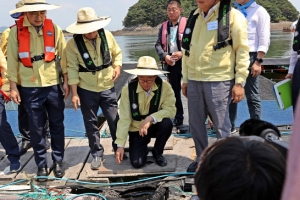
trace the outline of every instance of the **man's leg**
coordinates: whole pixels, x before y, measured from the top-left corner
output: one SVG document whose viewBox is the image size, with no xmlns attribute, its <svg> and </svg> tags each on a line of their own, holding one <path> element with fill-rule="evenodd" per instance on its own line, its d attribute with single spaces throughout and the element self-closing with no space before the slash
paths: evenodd
<svg viewBox="0 0 300 200">
<path fill-rule="evenodd" d="M 114 87 L 110 89 L 102 92 L 101 91 L 99 104 L 104 115 L 107 121 L 110 131 L 112 139 L 112 144 L 113 150 L 115 153 L 117 149 L 117 145 L 113 142 L 116 140 L 116 133 L 117 123 L 119 118 L 118 113 L 118 107 L 116 94 L 115 89 Z"/>
<path fill-rule="evenodd" d="M 187 170 L 189 172 L 194 172 L 196 169 L 200 160 L 200 156 L 203 151 L 208 145 L 208 139 L 205 122 L 207 117 L 207 104 L 206 104 L 203 92 L 203 82 L 197 81 L 190 81 L 189 79 L 188 84 L 187 90 L 188 100 L 188 109 L 190 130 L 195 144 L 196 154 L 196 160 L 190 164 Z"/>
<path fill-rule="evenodd" d="M 261 115 L 261 102 L 259 92 L 259 84 L 258 77 L 252 77 L 251 70 L 250 70 L 247 78 L 245 88 L 244 86 L 245 91 L 245 95 L 247 99 L 247 101 L 250 117 L 252 119 L 260 119 Z M 257 57 L 257 53 L 254 52 L 249 54 L 250 56 L 250 66 L 252 66 L 255 61 L 256 57 Z"/>
<path fill-rule="evenodd" d="M 215 129 L 216 129 L 218 138 L 224 138 L 228 136 L 229 136 L 230 132 L 231 125 L 229 117 L 229 105 L 231 101 L 232 89 L 234 84 L 234 80 L 229 80 L 231 81 L 209 82 L 203 82 L 204 93 L 205 97 L 205 101 L 207 105 L 208 111 L 211 114 Z"/>
<path fill-rule="evenodd" d="M 20 160 L 19 162 L 20 156 L 19 149 L 17 141 L 13 133 L 10 125 L 7 121 L 7 118 L 5 109 L 5 105 L 4 103 L 2 94 L 0 92 L 0 141 L 6 152 L 8 160 L 10 161 L 10 171 L 15 171 L 19 170 L 20 166 Z"/>
<path fill-rule="evenodd" d="M 102 145 L 100 143 L 100 135 L 97 124 L 97 112 L 99 108 L 100 94 L 96 92 L 92 92 L 78 87 L 77 91 L 80 98 L 81 106 L 81 110 L 86 131 L 87 136 L 89 141 L 89 146 L 91 150 L 91 155 L 93 156 L 93 160 L 91 164 L 91 168 L 93 169 L 97 169 L 100 167 L 102 156 L 103 158 L 104 149 Z"/>
<path fill-rule="evenodd" d="M 176 107 L 176 113 L 174 123 L 174 125 L 181 125 L 183 122 L 184 117 L 183 116 L 184 113 L 183 108 L 181 97 L 181 80 L 182 76 L 181 71 L 181 60 L 177 62 L 176 63 L 175 65 L 168 68 L 170 73 L 168 74 L 169 82 L 171 85 L 175 95 L 176 101 L 175 105 Z"/>
<path fill-rule="evenodd" d="M 129 132 L 129 153 L 130 161 L 133 167 L 136 168 L 140 168 L 144 166 L 147 160 L 148 149 L 147 146 L 151 139 L 150 135 L 146 135 L 143 137 L 139 135 L 139 132 Z"/>
<path fill-rule="evenodd" d="M 231 100 L 229 107 L 229 115 L 231 126 L 231 130 L 232 134 L 236 129 L 235 128 L 235 124 L 237 116 L 237 107 L 238 107 L 237 103 L 233 103 Z"/>
<path fill-rule="evenodd" d="M 64 99 L 62 92 L 60 89 L 59 85 L 55 85 L 50 87 L 49 90 L 45 103 L 46 110 L 48 115 L 48 118 L 44 117 L 46 122 L 47 119 L 49 119 L 49 125 L 51 132 L 51 138 L 52 158 L 54 166 L 53 171 L 54 171 L 54 175 L 59 178 L 63 177 L 65 170 L 62 163 L 64 156 L 65 141 L 64 118 L 64 110 L 65 106 Z M 46 134 L 44 130 L 46 129 L 43 129 L 44 133 L 45 136 Z M 45 142 L 45 149 L 46 147 L 46 140 Z"/>
</svg>

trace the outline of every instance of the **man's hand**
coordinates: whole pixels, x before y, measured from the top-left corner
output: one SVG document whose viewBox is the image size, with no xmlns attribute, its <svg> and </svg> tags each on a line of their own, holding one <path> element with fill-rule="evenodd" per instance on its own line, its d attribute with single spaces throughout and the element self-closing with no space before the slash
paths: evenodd
<svg viewBox="0 0 300 200">
<path fill-rule="evenodd" d="M 63 89 L 65 93 L 64 95 L 64 99 L 65 101 L 68 97 L 70 93 L 70 88 L 67 82 L 64 82 L 63 85 Z"/>
<path fill-rule="evenodd" d="M 72 104 L 74 109 L 77 110 L 80 105 L 82 105 L 80 103 L 80 99 L 78 95 L 73 95 L 72 98 Z"/>
<path fill-rule="evenodd" d="M 188 84 L 187 83 L 183 83 L 182 86 L 182 94 L 187 98 L 188 98 L 187 94 L 187 90 Z"/>
<path fill-rule="evenodd" d="M 143 137 L 146 135 L 147 135 L 148 128 L 149 128 L 151 124 L 154 120 L 152 117 L 153 116 L 147 116 L 143 122 L 141 123 L 139 131 L 139 135 Z"/>
<path fill-rule="evenodd" d="M 232 97 L 233 103 L 237 103 L 241 101 L 244 97 L 244 89 L 241 84 L 235 84 L 232 90 Z"/>
<path fill-rule="evenodd" d="M 256 77 L 261 74 L 261 65 L 256 61 L 255 61 L 252 66 L 251 71 L 252 77 Z"/>
<path fill-rule="evenodd" d="M 12 99 L 16 104 L 20 105 L 21 99 L 18 89 L 15 87 L 16 88 L 11 88 L 11 93 L 10 94 Z"/>
<path fill-rule="evenodd" d="M 170 55 L 168 55 L 165 57 L 165 61 L 169 66 L 173 66 L 174 64 L 174 63 Z"/>
<path fill-rule="evenodd" d="M 116 66 L 113 71 L 113 75 L 112 79 L 113 77 L 113 82 L 114 82 L 119 78 L 120 74 L 120 69 L 121 67 L 120 66 Z"/>
<path fill-rule="evenodd" d="M 176 61 L 176 62 L 182 58 L 182 52 L 180 51 L 176 51 L 175 53 L 174 51 L 171 57 L 172 59 Z"/>
<path fill-rule="evenodd" d="M 118 148 L 115 154 L 117 163 L 120 164 L 123 159 L 124 153 L 124 148 L 122 147 L 118 147 Z"/>
<path fill-rule="evenodd" d="M 293 75 L 294 74 L 288 73 L 285 77 L 285 79 L 289 79 L 287 78 L 292 79 Z"/>
</svg>

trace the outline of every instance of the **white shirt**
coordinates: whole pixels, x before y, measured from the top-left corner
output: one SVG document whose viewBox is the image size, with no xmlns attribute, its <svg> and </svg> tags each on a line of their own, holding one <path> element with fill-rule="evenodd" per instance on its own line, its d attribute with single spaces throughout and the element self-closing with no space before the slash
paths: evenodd
<svg viewBox="0 0 300 200">
<path fill-rule="evenodd" d="M 248 44 L 250 52 L 256 52 L 261 51 L 265 53 L 267 53 L 270 43 L 270 16 L 266 10 L 261 6 L 254 2 L 246 9 L 247 13 L 247 17 L 246 18 L 248 22 Z"/>
<path fill-rule="evenodd" d="M 296 64 L 298 60 L 299 57 L 300 59 L 300 55 L 296 54 L 298 53 L 292 49 L 291 54 L 289 68 L 288 73 L 293 74 L 294 69 Z"/>
</svg>

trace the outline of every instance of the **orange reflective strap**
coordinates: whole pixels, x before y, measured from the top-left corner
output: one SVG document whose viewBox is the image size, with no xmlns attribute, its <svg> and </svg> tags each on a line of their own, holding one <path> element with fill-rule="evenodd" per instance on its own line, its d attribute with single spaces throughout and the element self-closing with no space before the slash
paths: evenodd
<svg viewBox="0 0 300 200">
<path fill-rule="evenodd" d="M 44 52 L 45 56 L 44 58 L 45 62 L 52 62 L 55 58 L 55 38 L 54 27 L 52 21 L 53 20 L 47 19 L 44 22 L 43 30 L 44 40 Z"/>
</svg>

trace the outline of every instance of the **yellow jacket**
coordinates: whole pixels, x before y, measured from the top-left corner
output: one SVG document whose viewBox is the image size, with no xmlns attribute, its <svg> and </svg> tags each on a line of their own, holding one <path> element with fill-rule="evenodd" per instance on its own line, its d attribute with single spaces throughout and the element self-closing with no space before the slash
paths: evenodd
<svg viewBox="0 0 300 200">
<path fill-rule="evenodd" d="M 10 89 L 10 87 L 8 79 L 6 77 L 7 64 L 6 59 L 1 49 L 0 50 L 0 72 L 2 80 L 2 87 L 0 89 L 4 91 L 9 91 Z"/>
<path fill-rule="evenodd" d="M 8 46 L 7 50 L 8 58 L 7 56 L 8 68 L 8 79 L 14 82 L 18 83 L 18 80 L 20 80 L 20 85 L 24 87 L 44 87 L 51 86 L 59 84 L 59 74 L 54 61 L 49 63 L 44 62 L 44 60 L 40 60 L 33 63 L 33 68 L 29 68 L 24 66 L 19 60 L 18 51 L 17 28 L 16 26 L 11 29 L 10 34 L 8 41 Z M 37 33 L 35 29 L 29 22 L 26 16 L 24 18 L 23 26 L 27 26 L 30 33 L 30 56 L 32 57 L 44 53 L 44 44 L 43 33 L 42 29 Z M 64 36 L 61 28 L 54 24 L 55 32 L 55 41 L 56 55 L 62 57 L 66 44 Z M 65 62 L 61 62 L 62 70 L 63 74 L 67 73 L 66 64 Z M 61 60 L 64 61 L 64 59 Z"/>
<path fill-rule="evenodd" d="M 10 32 L 10 28 L 8 28 L 4 30 L 1 35 L 1 40 L 0 47 L 5 57 L 7 57 L 7 49 L 8 37 Z"/>
<path fill-rule="evenodd" d="M 187 83 L 188 80 L 201 81 L 225 81 L 235 79 L 235 83 L 240 83 L 245 82 L 248 75 L 248 68 L 250 63 L 249 58 L 249 53 L 247 33 L 247 21 L 244 16 L 240 12 L 233 8 L 231 9 L 230 18 L 230 35 L 233 44 L 215 51 L 212 47 L 218 42 L 217 35 L 217 29 L 208 31 L 208 23 L 217 21 L 220 2 L 216 5 L 216 9 L 206 17 L 206 21 L 203 17 L 201 12 L 198 7 L 194 14 L 199 13 L 192 36 L 190 47 L 190 57 L 185 56 L 185 49 L 183 53 L 182 67 L 183 83 Z"/>
<path fill-rule="evenodd" d="M 113 36 L 109 31 L 105 30 L 105 34 L 107 40 L 112 61 L 112 66 L 98 71 L 94 74 L 90 72 L 78 72 L 79 68 L 79 65 L 85 67 L 84 62 L 80 54 L 75 41 L 74 38 L 70 39 L 67 45 L 66 50 L 66 54 L 68 70 L 68 75 L 69 85 L 77 85 L 82 88 L 90 91 L 97 92 L 101 92 L 109 89 L 114 86 L 113 79 L 113 69 L 117 66 L 122 66 L 122 52 L 120 48 L 116 42 Z M 102 58 L 100 49 L 101 39 L 97 33 L 96 44 L 96 50 L 94 47 L 87 39 L 83 37 L 86 47 L 95 65 L 99 66 L 103 64 L 103 60 Z"/>
<path fill-rule="evenodd" d="M 130 103 L 128 94 L 129 90 L 128 89 L 128 84 L 122 90 L 119 109 L 120 118 L 117 125 L 117 130 L 116 134 L 117 138 L 115 142 L 117 144 L 124 147 L 127 140 L 129 130 L 130 132 L 139 131 L 142 121 L 136 121 L 132 119 L 130 107 Z M 173 89 L 169 83 L 163 80 L 162 88 L 161 97 L 159 106 L 158 111 L 152 114 L 151 115 L 155 118 L 157 122 L 161 122 L 163 118 L 173 118 L 176 113 L 175 101 L 176 101 Z M 150 102 L 154 95 L 154 91 L 158 89 L 156 84 L 153 85 L 150 93 L 147 99 L 145 92 L 139 83 L 136 91 L 138 94 L 139 110 L 141 115 L 145 115 L 149 113 Z"/>
</svg>

